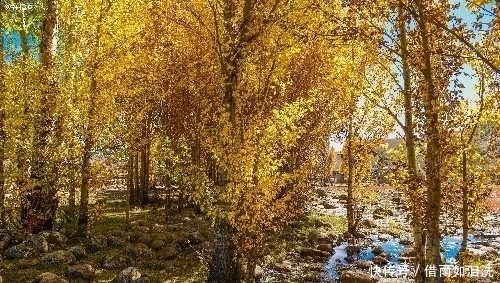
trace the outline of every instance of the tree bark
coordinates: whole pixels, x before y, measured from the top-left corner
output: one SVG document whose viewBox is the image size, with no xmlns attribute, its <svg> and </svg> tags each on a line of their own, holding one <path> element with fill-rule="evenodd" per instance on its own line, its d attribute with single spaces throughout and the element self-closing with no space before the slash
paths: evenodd
<svg viewBox="0 0 500 283">
<path fill-rule="evenodd" d="M 414 127 L 413 120 L 413 106 L 411 88 L 411 75 L 408 60 L 408 47 L 406 27 L 406 18 L 403 11 L 403 5 L 401 1 L 398 4 L 398 12 L 399 16 L 398 23 L 400 36 L 402 61 L 403 81 L 404 87 L 403 91 L 404 99 L 405 127 L 405 141 L 409 179 L 409 183 L 408 187 L 409 195 L 415 203 L 412 203 L 411 212 L 411 223 L 414 239 L 414 246 L 416 261 L 416 266 L 415 283 L 421 283 L 425 282 L 425 249 L 423 241 L 423 233 L 421 225 L 423 222 L 422 216 L 423 212 L 420 201 L 418 201 L 421 197 L 418 192 L 419 180 L 417 168 Z"/>
<path fill-rule="evenodd" d="M 214 230 L 214 251 L 211 264 L 210 265 L 210 272 L 206 283 L 232 283 L 239 282 L 240 275 L 239 266 L 235 255 L 236 253 L 236 246 L 234 245 L 232 237 L 233 233 L 233 229 L 231 225 L 227 220 L 218 217 L 215 219 Z"/>
<path fill-rule="evenodd" d="M 6 223 L 5 222 L 5 177 L 4 162 L 6 158 L 5 154 L 6 136 L 5 126 L 6 114 L 6 95 L 7 90 L 5 82 L 5 58 L 4 54 L 3 43 L 0 43 L 0 227 L 1 229 L 5 228 Z M 4 30 L 3 23 L 3 15 L 0 11 L 0 35 L 3 35 Z"/>
<path fill-rule="evenodd" d="M 440 251 L 441 245 L 441 238 L 439 226 L 439 220 L 441 212 L 441 178 L 440 174 L 441 162 L 441 141 L 439 125 L 440 125 L 439 115 L 440 109 L 440 102 L 435 87 L 431 59 L 431 52 L 424 9 L 424 5 L 421 1 L 417 1 L 417 7 L 419 16 L 417 20 L 422 44 L 423 61 L 424 65 L 422 72 L 424 77 L 425 85 L 425 92 L 423 101 L 425 120 L 425 125 L 424 125 L 427 144 L 427 149 L 425 158 L 426 168 L 428 205 L 426 214 L 427 220 L 428 239 L 429 241 L 426 256 L 428 264 L 438 266 L 441 264 L 441 255 Z M 431 282 L 442 282 L 442 277 L 431 278 Z"/>
<path fill-rule="evenodd" d="M 354 224 L 355 224 L 354 207 L 353 184 L 354 172 L 353 173 L 354 168 L 352 152 L 352 119 L 349 121 L 347 137 L 347 157 L 348 169 L 347 192 L 346 208 L 347 212 L 348 233 L 352 235 L 354 234 L 356 228 Z"/>
<path fill-rule="evenodd" d="M 56 71 L 56 64 L 58 32 L 58 0 L 48 0 L 42 30 L 42 38 L 40 43 L 41 79 L 41 86 L 40 107 L 36 116 L 35 123 L 35 130 L 33 142 L 32 169 L 31 173 L 32 187 L 25 193 L 26 205 L 25 210 L 22 214 L 23 224 L 26 234 L 36 233 L 43 230 L 50 230 L 54 228 L 57 207 L 58 203 L 56 183 L 55 177 L 50 174 L 54 172 L 54 165 L 51 161 L 54 147 L 50 140 L 54 130 L 54 116 L 56 105 L 56 99 L 59 93 Z"/>
</svg>

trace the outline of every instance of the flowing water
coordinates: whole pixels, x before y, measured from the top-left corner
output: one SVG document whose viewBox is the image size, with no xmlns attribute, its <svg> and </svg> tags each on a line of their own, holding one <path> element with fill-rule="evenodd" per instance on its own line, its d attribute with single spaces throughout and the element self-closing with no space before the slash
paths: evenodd
<svg viewBox="0 0 500 283">
<path fill-rule="evenodd" d="M 399 239 L 395 238 L 387 241 L 380 241 L 377 236 L 370 237 L 372 244 L 368 246 L 366 245 L 362 245 L 364 246 L 359 253 L 353 255 L 353 260 L 372 260 L 375 256 L 372 250 L 372 247 L 377 245 L 382 247 L 383 251 L 391 255 L 389 261 L 396 264 L 400 255 L 406 246 L 399 243 Z M 329 279 L 338 279 L 340 274 L 337 268 L 340 265 L 348 265 L 347 257 L 348 257 L 346 249 L 349 244 L 348 242 L 344 242 L 334 248 L 335 252 L 330 258 L 327 265 L 326 274 Z M 461 246 L 461 236 L 451 235 L 447 235 L 442 240 L 443 253 L 446 260 L 449 261 L 456 258 Z M 471 236 L 469 239 L 469 245 L 476 242 L 476 238 Z M 354 243 L 354 245 L 359 245 L 359 243 Z"/>
</svg>

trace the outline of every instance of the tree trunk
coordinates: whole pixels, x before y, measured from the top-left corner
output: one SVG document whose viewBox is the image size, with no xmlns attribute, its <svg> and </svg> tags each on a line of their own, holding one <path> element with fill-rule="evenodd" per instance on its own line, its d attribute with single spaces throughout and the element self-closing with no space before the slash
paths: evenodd
<svg viewBox="0 0 500 283">
<path fill-rule="evenodd" d="M 140 151 L 139 156 L 140 154 L 140 194 L 139 192 L 140 202 L 141 207 L 143 210 L 146 204 L 147 193 L 146 170 L 147 165 L 146 154 L 146 149 L 144 145 L 143 147 Z"/>
<path fill-rule="evenodd" d="M 54 228 L 57 207 L 58 203 L 56 183 L 55 177 L 50 174 L 54 172 L 55 165 L 51 162 L 54 146 L 50 143 L 50 138 L 53 133 L 54 116 L 56 105 L 56 99 L 59 93 L 56 71 L 56 67 L 58 23 L 58 0 L 48 0 L 42 30 L 42 38 L 40 43 L 41 79 L 41 90 L 40 105 L 35 122 L 35 132 L 33 142 L 32 166 L 31 177 L 33 184 L 32 188 L 26 191 L 25 198 L 27 204 L 23 213 L 23 223 L 26 234 L 35 233 L 44 230 L 50 230 Z"/>
<path fill-rule="evenodd" d="M 423 212 L 420 201 L 418 201 L 421 197 L 418 192 L 419 181 L 417 169 L 414 126 L 413 121 L 413 107 L 411 89 L 411 81 L 410 70 L 408 62 L 408 46 L 406 28 L 406 18 L 403 11 L 402 2 L 398 2 L 398 6 L 399 22 L 398 20 L 401 44 L 402 66 L 404 85 L 403 93 L 404 97 L 405 129 L 405 141 L 409 178 L 408 192 L 413 201 L 411 209 L 411 223 L 414 239 L 414 246 L 416 261 L 416 266 L 415 283 L 421 283 L 425 282 L 425 247 L 423 241 L 423 233 L 421 225 L 423 222 L 422 216 Z"/>
<path fill-rule="evenodd" d="M 210 262 L 210 272 L 206 283 L 234 283 L 239 282 L 240 274 L 237 260 L 235 256 L 236 252 L 236 247 L 232 239 L 233 231 L 232 225 L 224 219 L 218 217 L 215 219 L 214 230 L 214 251 L 211 264 Z"/>
<path fill-rule="evenodd" d="M 428 191 L 427 195 L 428 199 L 427 214 L 426 212 L 428 236 L 429 241 L 426 255 L 427 259 L 427 264 L 437 266 L 441 265 L 441 255 L 440 251 L 441 245 L 441 237 L 439 227 L 439 220 L 441 212 L 441 178 L 440 174 L 441 162 L 441 140 L 439 128 L 439 123 L 440 101 L 435 89 L 431 59 L 431 52 L 423 4 L 418 0 L 417 5 L 419 15 L 418 22 L 419 30 L 422 43 L 423 61 L 424 65 L 423 72 L 425 84 L 425 92 L 423 101 L 425 120 L 425 125 L 424 125 L 427 144 L 427 149 L 425 158 L 426 166 L 427 187 Z M 441 282 L 442 278 L 436 277 L 431 279 L 431 282 Z"/>
<path fill-rule="evenodd" d="M 132 194 L 131 194 L 133 187 L 133 158 L 131 154 L 129 154 L 129 156 L 127 166 L 127 190 L 125 198 L 126 198 L 126 227 L 125 227 L 127 231 L 130 227 L 130 208 L 131 198 Z"/>
<path fill-rule="evenodd" d="M 354 224 L 355 224 L 354 209 L 353 183 L 354 171 L 353 173 L 354 168 L 352 152 L 352 120 L 350 120 L 349 123 L 347 137 L 347 157 L 348 169 L 347 192 L 346 208 L 347 212 L 348 233 L 352 235 L 354 234 L 356 228 Z"/>
<path fill-rule="evenodd" d="M 6 223 L 5 222 L 5 177 L 4 162 L 6 158 L 5 154 L 6 136 L 5 128 L 6 112 L 6 94 L 7 90 L 5 82 L 5 60 L 4 55 L 3 42 L 0 46 L 0 227 L 1 229 L 5 228 Z M 0 33 L 2 36 L 4 31 L 3 22 L 3 14 L 0 13 Z"/>
<path fill-rule="evenodd" d="M 140 185 L 139 162 L 139 154 L 140 153 L 136 152 L 134 154 L 134 198 L 135 202 L 134 205 L 141 205 Z"/>
</svg>

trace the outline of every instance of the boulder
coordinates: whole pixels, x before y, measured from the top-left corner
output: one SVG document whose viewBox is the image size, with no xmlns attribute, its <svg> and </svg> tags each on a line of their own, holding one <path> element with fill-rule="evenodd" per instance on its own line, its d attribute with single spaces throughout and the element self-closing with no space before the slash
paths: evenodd
<svg viewBox="0 0 500 283">
<path fill-rule="evenodd" d="M 101 261 L 101 267 L 108 269 L 114 270 L 121 269 L 128 267 L 131 263 L 131 259 L 125 255 L 117 254 L 112 253 L 114 254 L 109 254 L 104 256 Z"/>
<path fill-rule="evenodd" d="M 152 250 L 146 245 L 142 243 L 137 243 L 139 244 L 131 245 L 127 245 L 126 249 L 125 250 L 125 254 L 126 254 L 132 258 L 140 261 L 145 260 L 150 260 L 154 258 L 154 254 Z"/>
<path fill-rule="evenodd" d="M 91 237 L 89 245 L 89 248 L 91 252 L 96 252 L 100 250 L 105 249 L 107 246 L 107 240 L 106 236 L 102 235 L 98 234 L 100 235 L 95 235 Z"/>
<path fill-rule="evenodd" d="M 373 263 L 379 265 L 384 265 L 388 263 L 389 261 L 385 258 L 381 256 L 377 256 L 372 259 L 372 261 Z"/>
<path fill-rule="evenodd" d="M 163 249 L 161 248 L 165 247 L 165 242 L 163 240 L 157 239 L 152 242 L 151 242 L 150 246 L 153 250 L 157 251 Z"/>
<path fill-rule="evenodd" d="M 274 263 L 273 268 L 274 270 L 282 272 L 287 272 L 291 271 L 294 264 L 293 262 L 286 260 L 282 261 L 284 262 L 278 263 Z"/>
<path fill-rule="evenodd" d="M 305 248 L 303 247 L 299 249 L 299 252 L 302 257 L 328 257 L 330 256 L 330 252 L 308 248 Z"/>
<path fill-rule="evenodd" d="M 262 278 L 264 276 L 265 272 L 263 268 L 261 266 L 257 265 L 256 266 L 254 272 L 254 277 L 258 278 Z"/>
<path fill-rule="evenodd" d="M 116 248 L 123 247 L 126 245 L 126 239 L 121 236 L 117 236 L 111 235 L 107 237 L 107 246 L 112 248 Z"/>
<path fill-rule="evenodd" d="M 333 241 L 334 240 L 325 233 L 315 230 L 309 233 L 307 238 L 310 243 L 318 243 L 331 244 Z"/>
<path fill-rule="evenodd" d="M 37 252 L 34 248 L 30 247 L 23 243 L 16 245 L 8 248 L 4 253 L 4 257 L 7 259 L 12 259 L 10 260 L 16 259 L 20 259 L 27 258 L 35 256 Z"/>
<path fill-rule="evenodd" d="M 408 247 L 404 248 L 400 255 L 402 257 L 415 257 L 416 255 L 416 254 L 413 247 Z"/>
<path fill-rule="evenodd" d="M 91 265 L 87 264 L 81 264 L 77 265 L 73 265 L 68 267 L 66 272 L 66 276 L 70 279 L 79 279 L 84 280 L 87 282 L 89 282 L 93 281 L 96 275 L 96 271 L 95 270 Z"/>
<path fill-rule="evenodd" d="M 49 230 L 45 231 L 43 231 L 38 234 L 42 236 L 43 236 L 49 244 L 52 244 L 56 246 L 60 247 L 66 244 L 68 240 L 68 238 L 63 234 L 57 231 Z"/>
<path fill-rule="evenodd" d="M 377 226 L 374 220 L 372 219 L 363 219 L 360 224 L 362 226 L 360 227 L 369 228 L 376 228 Z"/>
<path fill-rule="evenodd" d="M 35 283 L 68 283 L 68 281 L 64 279 L 53 273 L 49 272 L 46 272 L 41 274 L 32 282 Z"/>
<path fill-rule="evenodd" d="M 340 276 L 339 283 L 376 283 L 377 279 L 373 278 L 370 274 L 362 271 L 356 270 L 345 270 L 347 271 L 342 271 Z"/>
<path fill-rule="evenodd" d="M 350 245 L 346 247 L 346 250 L 347 254 L 352 254 L 359 253 L 361 251 L 361 247 L 356 245 Z"/>
<path fill-rule="evenodd" d="M 320 188 L 318 188 L 317 191 L 316 190 L 318 196 L 321 197 L 327 197 L 327 194 L 325 190 Z"/>
<path fill-rule="evenodd" d="M 12 238 L 10 234 L 3 232 L 1 233 L 0 234 L 0 251 L 4 251 L 8 248 L 11 243 Z"/>
<path fill-rule="evenodd" d="M 336 206 L 332 204 L 325 201 L 322 203 L 322 204 L 325 209 L 335 209 L 336 207 Z"/>
<path fill-rule="evenodd" d="M 115 277 L 111 282 L 112 283 L 135 283 L 137 279 L 141 278 L 141 273 L 134 267 L 129 267 L 120 272 L 120 274 Z"/>
<path fill-rule="evenodd" d="M 360 260 L 356 262 L 355 263 L 354 265 L 356 268 L 363 269 L 367 270 L 371 268 L 374 264 L 372 261 L 364 260 Z"/>
<path fill-rule="evenodd" d="M 383 247 L 376 245 L 378 246 L 373 247 L 372 251 L 374 255 L 378 255 L 383 253 L 384 252 L 382 248 Z"/>
<path fill-rule="evenodd" d="M 328 244 L 322 244 L 318 245 L 316 249 L 322 251 L 327 252 L 331 254 L 334 252 L 334 249 L 332 245 Z"/>
<path fill-rule="evenodd" d="M 27 237 L 23 243 L 27 246 L 32 248 L 41 253 L 47 253 L 49 249 L 47 240 L 40 234 L 35 235 L 33 234 Z"/>
<path fill-rule="evenodd" d="M 66 264 L 71 264 L 75 262 L 76 261 L 76 257 L 71 252 L 63 250 L 59 250 L 45 255 L 40 259 L 39 263 L 41 267 L 47 268 L 53 266 L 61 265 Z"/>
<path fill-rule="evenodd" d="M 74 255 L 77 260 L 81 260 L 87 257 L 87 253 L 84 247 L 79 245 L 77 245 L 72 247 L 71 247 L 67 250 L 70 252 Z"/>
<path fill-rule="evenodd" d="M 172 260 L 176 258 L 179 254 L 179 252 L 175 246 L 174 245 L 170 245 L 161 249 L 161 250 L 156 253 L 156 258 L 159 260 Z"/>
</svg>

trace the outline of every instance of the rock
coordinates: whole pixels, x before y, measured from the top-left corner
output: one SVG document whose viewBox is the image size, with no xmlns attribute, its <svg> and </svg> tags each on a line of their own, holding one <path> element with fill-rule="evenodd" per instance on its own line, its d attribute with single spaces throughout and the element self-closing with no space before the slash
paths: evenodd
<svg viewBox="0 0 500 283">
<path fill-rule="evenodd" d="M 107 240 L 106 236 L 102 235 L 96 235 L 91 237 L 89 245 L 89 248 L 91 252 L 96 252 L 100 250 L 105 249 L 107 246 Z"/>
<path fill-rule="evenodd" d="M 335 209 L 336 207 L 336 206 L 325 201 L 322 203 L 322 204 L 325 209 Z"/>
<path fill-rule="evenodd" d="M 120 236 L 117 236 L 111 235 L 107 237 L 107 246 L 112 248 L 116 248 L 123 247 L 126 245 L 126 240 Z"/>
<path fill-rule="evenodd" d="M 146 224 L 144 223 L 138 223 L 141 225 L 137 226 L 132 227 L 131 231 L 133 232 L 137 232 L 141 233 L 146 234 L 150 233 L 150 228 L 144 225 L 141 224 Z"/>
<path fill-rule="evenodd" d="M 41 274 L 32 282 L 37 283 L 68 283 L 68 281 L 64 279 L 53 273 L 49 272 L 46 272 Z"/>
<path fill-rule="evenodd" d="M 25 245 L 32 248 L 41 253 L 47 253 L 49 249 L 48 248 L 48 243 L 46 239 L 41 235 L 40 234 L 34 235 L 32 234 L 27 237 L 24 242 Z"/>
<path fill-rule="evenodd" d="M 171 245 L 162 249 L 156 253 L 156 258 L 159 260 L 172 260 L 176 258 L 179 254 L 179 251 L 172 245 Z"/>
<path fill-rule="evenodd" d="M 415 257 L 416 255 L 413 247 L 407 247 L 405 248 L 404 248 L 400 255 L 402 257 Z"/>
<path fill-rule="evenodd" d="M 133 283 L 149 283 L 152 281 L 147 277 L 143 276 L 133 281 Z"/>
<path fill-rule="evenodd" d="M 329 257 L 331 253 L 323 251 L 309 248 L 301 248 L 300 247 L 299 252 L 302 257 L 309 257 L 307 256 L 314 257 Z"/>
<path fill-rule="evenodd" d="M 17 259 L 21 259 L 25 258 L 32 257 L 37 253 L 35 249 L 26 245 L 26 244 L 22 243 L 8 248 L 4 253 L 4 257 L 7 259 L 12 259 L 10 260 Z"/>
<path fill-rule="evenodd" d="M 380 265 L 384 265 L 388 263 L 389 261 L 385 258 L 381 256 L 378 256 L 374 257 L 371 261 L 375 264 Z"/>
<path fill-rule="evenodd" d="M 66 272 L 66 276 L 70 279 L 80 279 L 85 280 L 88 282 L 94 280 L 96 274 L 95 270 L 91 265 L 87 264 L 82 264 L 78 265 L 73 265 L 68 267 Z"/>
<path fill-rule="evenodd" d="M 334 249 L 332 245 L 328 244 L 322 244 L 318 245 L 316 249 L 322 251 L 327 252 L 331 254 L 334 252 Z"/>
<path fill-rule="evenodd" d="M 273 265 L 273 269 L 277 271 L 286 272 L 287 272 L 291 271 L 294 264 L 290 261 L 286 260 L 280 263 L 276 263 Z"/>
<path fill-rule="evenodd" d="M 152 242 L 151 242 L 150 246 L 153 250 L 157 251 L 162 249 L 165 245 L 165 242 L 162 240 L 157 239 Z"/>
<path fill-rule="evenodd" d="M 200 236 L 199 232 L 192 232 L 187 234 L 187 239 L 190 245 L 198 245 L 202 243 L 203 241 L 202 237 Z"/>
<path fill-rule="evenodd" d="M 357 231 L 354 231 L 352 236 L 355 238 L 366 238 L 366 235 L 361 232 Z"/>
<path fill-rule="evenodd" d="M 87 257 L 87 253 L 84 247 L 79 245 L 77 245 L 72 247 L 71 247 L 67 250 L 70 252 L 74 255 L 77 260 L 81 260 Z"/>
<path fill-rule="evenodd" d="M 325 233 L 315 230 L 313 231 L 311 231 L 308 235 L 308 240 L 311 244 L 318 243 L 331 244 L 333 241 L 334 240 Z"/>
<path fill-rule="evenodd" d="M 320 263 L 311 263 L 313 264 L 309 264 L 307 268 L 310 271 L 314 271 L 319 272 L 323 270 L 323 268 L 324 264 Z"/>
<path fill-rule="evenodd" d="M 1 234 L 0 232 L 0 251 L 4 251 L 8 248 L 11 243 L 12 237 L 7 233 L 2 232 Z"/>
<path fill-rule="evenodd" d="M 387 234 L 379 234 L 378 237 L 379 240 L 382 241 L 386 242 L 387 241 L 391 240 L 393 237 L 391 235 Z"/>
<path fill-rule="evenodd" d="M 153 259 L 154 255 L 153 251 L 147 246 L 143 243 L 139 243 L 135 245 L 128 245 L 125 250 L 125 253 L 129 256 L 134 259 L 140 260 L 149 260 Z"/>
<path fill-rule="evenodd" d="M 307 273 L 304 277 L 305 282 L 321 282 L 321 279 L 319 274 L 315 273 Z"/>
<path fill-rule="evenodd" d="M 265 272 L 263 268 L 261 266 L 257 265 L 256 266 L 254 272 L 254 277 L 258 278 L 262 278 L 264 276 Z"/>
<path fill-rule="evenodd" d="M 361 226 L 361 227 L 370 228 L 376 228 L 377 226 L 374 220 L 372 219 L 363 219 L 361 223 L 360 222 Z"/>
<path fill-rule="evenodd" d="M 75 262 L 76 260 L 75 256 L 70 252 L 68 251 L 63 250 L 59 250 L 45 255 L 40 259 L 39 263 L 41 267 L 47 268 L 53 266 L 67 264 L 71 264 Z"/>
<path fill-rule="evenodd" d="M 111 282 L 112 283 L 135 283 L 135 280 L 139 279 L 141 276 L 140 272 L 134 267 L 129 267 L 120 272 L 120 274 L 115 277 Z"/>
<path fill-rule="evenodd" d="M 340 195 L 336 198 L 339 200 L 341 200 L 346 201 L 348 197 L 348 196 L 344 194 Z"/>
<path fill-rule="evenodd" d="M 378 279 L 372 278 L 370 274 L 362 271 L 356 270 L 345 270 L 347 271 L 342 271 L 340 276 L 339 283 L 376 283 Z"/>
<path fill-rule="evenodd" d="M 378 246 L 375 246 L 372 250 L 373 254 L 376 255 L 382 254 L 384 252 L 382 248 L 383 247 L 376 245 Z"/>
<path fill-rule="evenodd" d="M 149 234 L 141 232 L 136 231 L 130 234 L 130 241 L 133 243 L 139 243 L 143 244 L 148 245 L 153 241 L 153 238 Z"/>
<path fill-rule="evenodd" d="M 374 219 L 381 219 L 385 218 L 389 216 L 394 216 L 394 213 L 390 209 L 379 207 L 378 207 L 373 211 L 373 215 Z"/>
<path fill-rule="evenodd" d="M 346 250 L 347 254 L 351 254 L 358 253 L 361 251 L 361 247 L 356 245 L 350 245 L 346 247 Z"/>
<path fill-rule="evenodd" d="M 318 196 L 323 198 L 328 196 L 327 195 L 327 194 L 325 190 L 320 188 L 318 188 L 317 191 L 316 190 Z"/>
<path fill-rule="evenodd" d="M 354 266 L 357 268 L 361 269 L 365 269 L 366 270 L 371 268 L 374 264 L 372 261 L 364 260 L 360 260 L 356 262 L 355 262 Z"/>
<path fill-rule="evenodd" d="M 101 261 L 101 267 L 113 270 L 120 269 L 128 267 L 131 263 L 131 262 L 130 258 L 120 254 L 108 254 L 103 257 Z"/>
<path fill-rule="evenodd" d="M 57 246 L 60 247 L 66 244 L 68 240 L 68 238 L 63 234 L 57 231 L 47 230 L 48 231 L 43 231 L 38 234 L 42 236 L 43 236 L 49 244 L 52 244 Z"/>
</svg>

